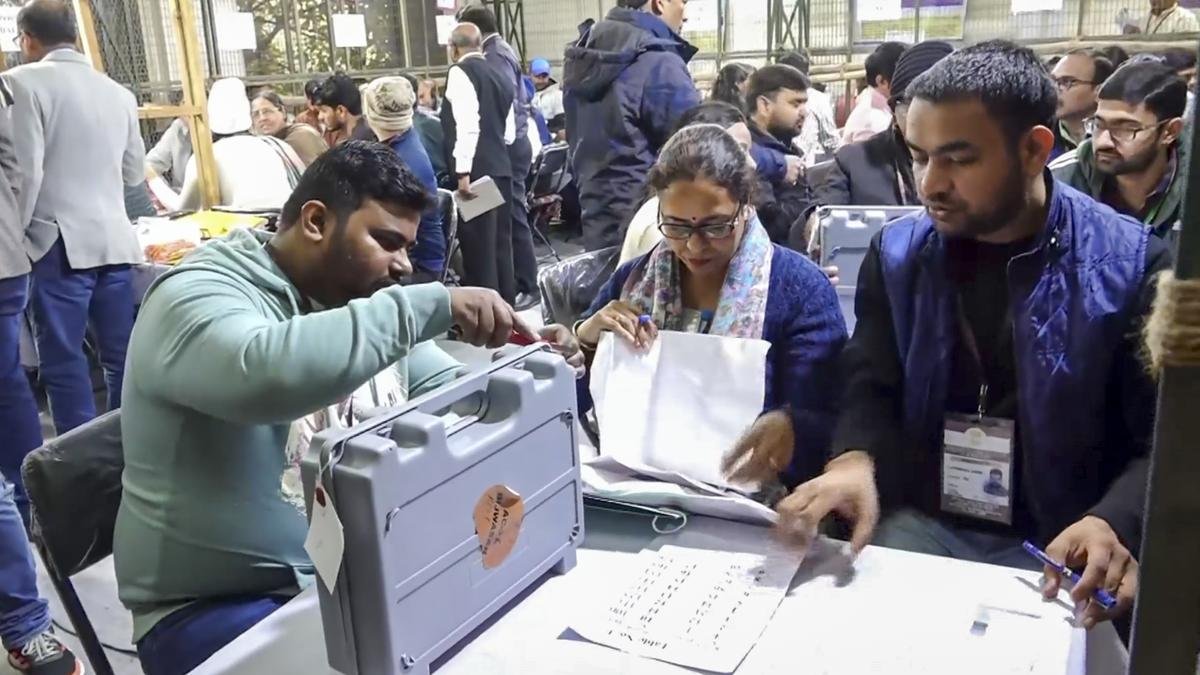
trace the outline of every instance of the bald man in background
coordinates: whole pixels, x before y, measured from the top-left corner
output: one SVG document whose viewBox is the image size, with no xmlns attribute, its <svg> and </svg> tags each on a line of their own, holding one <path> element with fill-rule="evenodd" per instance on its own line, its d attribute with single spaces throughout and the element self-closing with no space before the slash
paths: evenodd
<svg viewBox="0 0 1200 675">
<path fill-rule="evenodd" d="M 485 177 L 493 179 L 505 201 L 500 207 L 462 224 L 458 230 L 463 259 L 463 285 L 494 289 L 510 304 L 516 303 L 516 288 L 512 236 L 513 175 L 508 150 L 516 135 L 513 92 L 511 84 L 487 63 L 482 52 L 483 37 L 479 28 L 472 23 L 461 23 L 452 30 L 447 53 L 452 64 L 448 73 L 441 115 L 449 173 L 457 187 L 459 201 L 475 198 L 470 189 L 472 183 Z"/>
</svg>

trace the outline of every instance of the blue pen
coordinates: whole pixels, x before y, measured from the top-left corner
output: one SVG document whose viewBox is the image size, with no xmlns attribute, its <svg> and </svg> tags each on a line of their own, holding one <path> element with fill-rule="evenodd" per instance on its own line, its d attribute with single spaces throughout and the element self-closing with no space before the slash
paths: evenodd
<svg viewBox="0 0 1200 675">
<path fill-rule="evenodd" d="M 1044 564 L 1054 569 L 1074 584 L 1079 581 L 1079 575 L 1065 565 L 1057 562 L 1052 559 L 1043 551 L 1029 541 L 1023 541 L 1023 548 L 1030 554 Z M 1111 610 L 1116 606 L 1117 602 L 1113 595 L 1103 588 L 1097 588 L 1093 593 L 1094 599 L 1106 609 Z"/>
<path fill-rule="evenodd" d="M 639 327 L 643 327 L 650 324 L 652 321 L 652 317 L 648 314 L 641 314 L 638 319 L 638 323 Z"/>
</svg>

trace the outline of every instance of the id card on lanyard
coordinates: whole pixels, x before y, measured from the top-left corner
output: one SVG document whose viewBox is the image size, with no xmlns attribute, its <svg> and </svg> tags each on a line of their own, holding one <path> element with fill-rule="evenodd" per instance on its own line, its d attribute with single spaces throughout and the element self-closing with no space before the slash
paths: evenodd
<svg viewBox="0 0 1200 675">
<path fill-rule="evenodd" d="M 1011 525 L 1013 510 L 1013 481 L 1015 425 L 1013 420 L 987 416 L 988 385 L 982 358 L 975 336 L 968 323 L 960 296 L 958 300 L 958 317 L 965 345 L 978 368 L 980 387 L 976 414 L 946 414 L 944 422 L 942 464 L 941 510 L 947 513 Z"/>
</svg>

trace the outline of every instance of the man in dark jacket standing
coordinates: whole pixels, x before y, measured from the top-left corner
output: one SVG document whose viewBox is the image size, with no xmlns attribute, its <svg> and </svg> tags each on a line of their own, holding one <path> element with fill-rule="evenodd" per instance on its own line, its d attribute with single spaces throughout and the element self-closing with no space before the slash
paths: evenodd
<svg viewBox="0 0 1200 675">
<path fill-rule="evenodd" d="M 1137 591 L 1139 550 L 1156 388 L 1138 357 L 1140 326 L 1154 294 L 1153 278 L 1171 262 L 1166 246 L 1139 224 L 1050 177 L 1044 167 L 1054 142 L 1055 86 L 1033 51 L 997 40 L 969 47 L 944 59 L 913 82 L 906 130 L 925 213 L 895 221 L 874 238 L 858 282 L 856 330 L 844 353 L 848 385 L 826 474 L 800 487 L 779 505 L 782 524 L 810 528 L 833 511 L 853 521 L 855 552 L 872 540 L 877 545 L 980 562 L 1041 569 L 1022 549 L 1023 538 L 1039 543 L 1053 559 L 1085 571 L 1070 593 L 1085 628 L 1129 611 Z M 1058 572 L 1046 567 L 1045 595 L 1054 598 L 1062 583 Z M 1111 612 L 1091 598 L 1095 589 L 1106 588 L 1118 600 Z M 1001 489 L 983 490 L 996 468 Z M 881 494 L 887 515 L 876 531 Z"/>
<path fill-rule="evenodd" d="M 471 6 L 461 10 L 460 21 L 477 25 L 484 36 L 482 49 L 486 62 L 511 85 L 514 101 L 515 138 L 507 149 L 512 168 L 512 244 L 517 295 L 515 305 L 519 311 L 538 305 L 537 263 L 528 215 L 526 183 L 533 160 L 532 149 L 528 134 L 531 117 L 531 100 L 523 82 L 523 76 L 518 57 L 513 49 L 499 33 L 496 17 L 491 9 L 483 6 Z"/>
<path fill-rule="evenodd" d="M 1120 212 L 1144 222 L 1159 236 L 1172 241 L 1174 231 L 1180 221 L 1187 184 L 1188 144 L 1182 137 L 1187 93 L 1186 83 L 1169 67 L 1153 60 L 1125 64 L 1100 87 L 1097 111 L 1088 123 L 1094 133 L 1075 150 L 1049 164 L 1055 177 Z"/>
<path fill-rule="evenodd" d="M 574 173 L 578 180 L 585 248 L 591 250 L 620 245 L 628 222 L 645 196 L 647 174 L 681 114 L 701 101 L 686 65 L 697 50 L 678 35 L 683 26 L 686 0 L 620 0 L 620 5 L 609 12 L 607 18 L 585 29 L 579 41 L 567 49 L 564 71 L 564 105 L 566 109 L 567 137 L 572 152 Z"/>
<path fill-rule="evenodd" d="M 809 173 L 817 202 L 823 205 L 852 205 L 899 206 L 918 205 L 920 201 L 914 186 L 912 171 L 912 158 L 904 140 L 904 128 L 909 102 L 904 95 L 908 85 L 919 75 L 953 52 L 951 44 L 939 41 L 928 41 L 916 44 L 904 52 L 897 61 L 891 85 L 889 104 L 893 112 L 893 126 L 864 141 L 843 146 L 838 150 L 830 164 L 814 167 Z"/>
<path fill-rule="evenodd" d="M 475 24 L 461 23 L 453 30 L 448 48 L 450 60 L 454 63 L 447 76 L 444 100 L 440 115 L 444 131 L 447 164 L 456 183 L 459 199 L 474 199 L 470 184 L 487 176 L 494 180 L 504 200 L 501 206 L 459 226 L 464 272 L 463 285 L 494 289 L 511 305 L 516 298 L 511 228 L 512 182 L 512 166 L 507 150 L 515 136 L 514 98 L 507 81 L 487 63 L 482 53 L 482 34 Z"/>
<path fill-rule="evenodd" d="M 803 223 L 814 203 L 803 170 L 803 159 L 793 145 L 793 141 L 800 132 L 806 115 L 808 78 L 798 70 L 788 65 L 777 64 L 766 66 L 753 74 L 747 82 L 746 105 L 752 123 L 750 127 L 753 143 L 751 154 L 758 167 L 763 204 L 759 209 L 760 219 L 774 243 L 785 244 L 793 227 Z"/>
</svg>

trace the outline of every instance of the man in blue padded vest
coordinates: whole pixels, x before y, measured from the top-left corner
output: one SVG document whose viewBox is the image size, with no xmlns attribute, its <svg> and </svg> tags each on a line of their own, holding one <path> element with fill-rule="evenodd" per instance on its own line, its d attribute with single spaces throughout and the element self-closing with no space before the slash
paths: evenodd
<svg viewBox="0 0 1200 675">
<path fill-rule="evenodd" d="M 1025 538 L 1044 548 L 1052 558 L 1084 572 L 1070 593 L 1084 627 L 1128 612 L 1137 590 L 1139 545 L 1156 390 L 1138 357 L 1138 331 L 1153 295 L 1155 274 L 1170 264 L 1167 246 L 1139 223 L 1052 179 L 1044 166 L 1054 144 L 1055 86 L 1031 50 L 996 40 L 955 52 L 913 81 L 906 93 L 911 102 L 904 135 L 914 157 L 914 177 L 927 212 L 889 225 L 873 241 L 861 271 L 856 300 L 857 329 L 845 352 L 848 395 L 825 474 L 801 486 L 778 506 L 785 524 L 808 530 L 832 512 L 852 522 L 854 552 L 868 543 L 973 561 L 1041 569 L 1020 547 Z M 1119 601 L 1111 611 L 1090 598 L 1098 587 L 1112 592 Z M 1043 592 L 1052 597 L 1062 581 L 1048 567 Z M 986 488 L 990 476 L 1008 476 L 1001 490 Z"/>
</svg>

